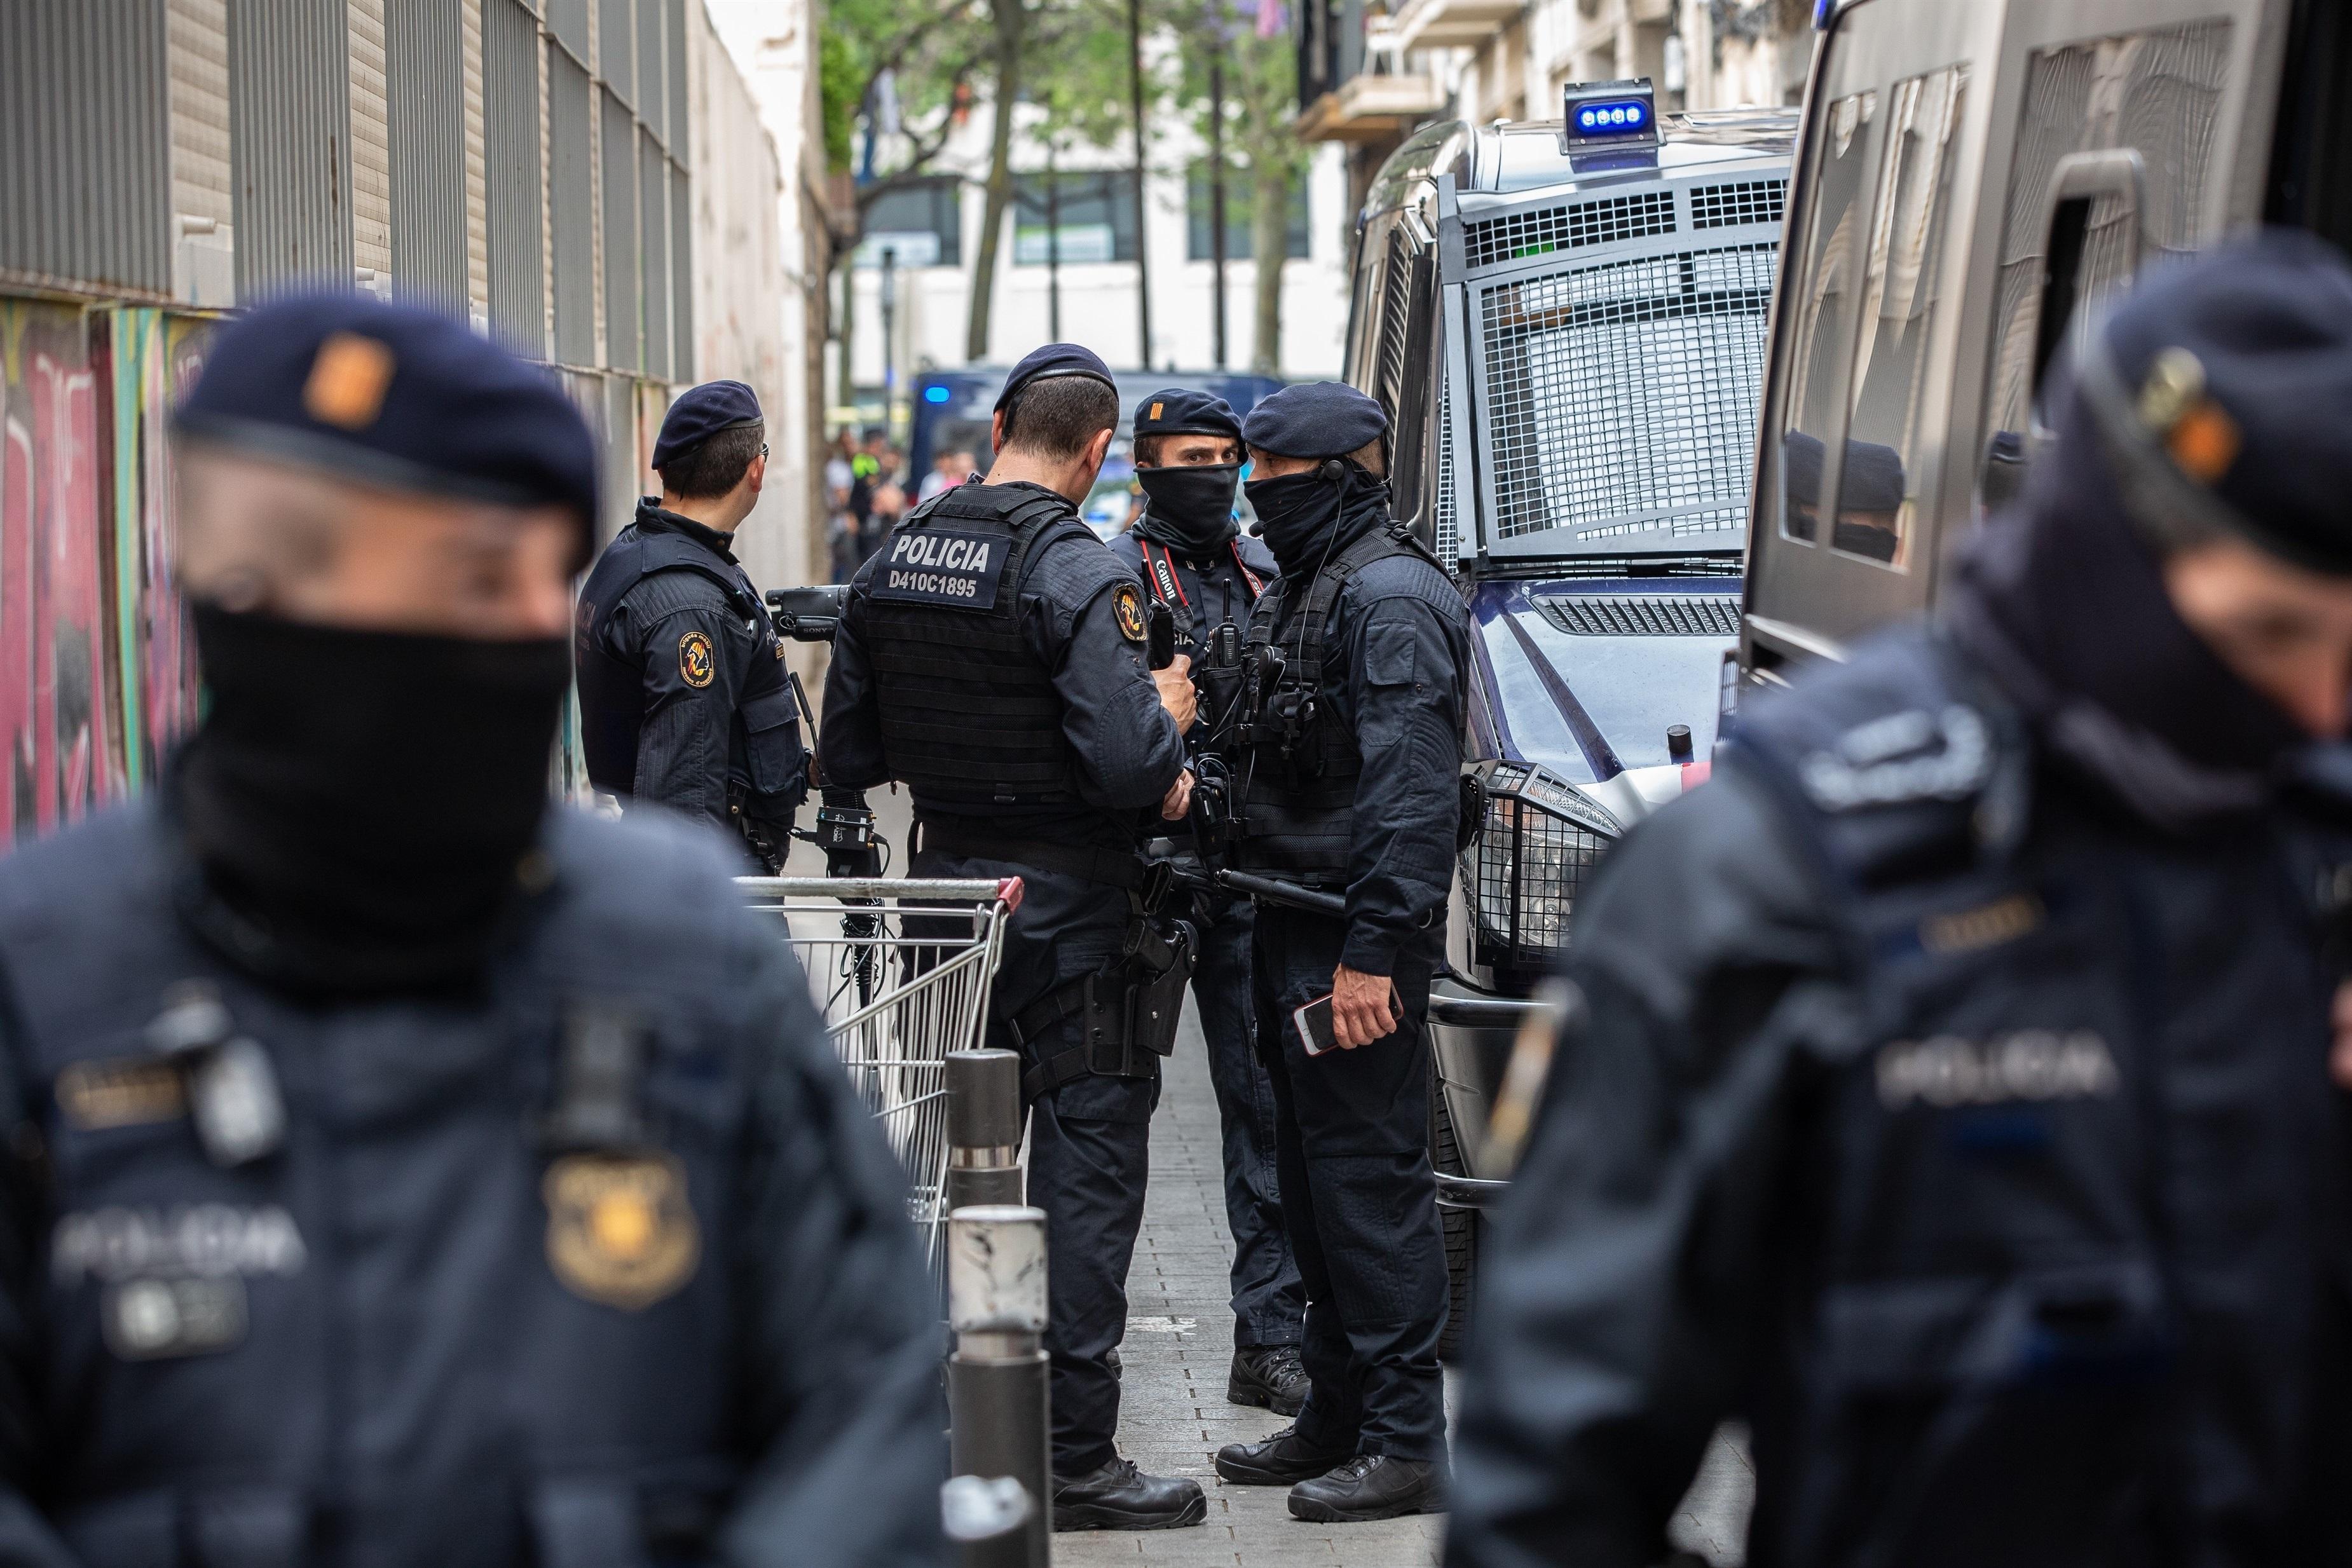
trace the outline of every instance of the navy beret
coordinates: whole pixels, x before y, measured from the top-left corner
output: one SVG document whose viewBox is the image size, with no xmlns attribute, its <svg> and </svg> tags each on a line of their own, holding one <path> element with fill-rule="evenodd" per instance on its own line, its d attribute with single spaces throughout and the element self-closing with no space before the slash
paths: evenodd
<svg viewBox="0 0 2352 1568">
<path fill-rule="evenodd" d="M 1905 471 L 1901 455 L 1889 445 L 1850 439 L 1844 444 L 1844 462 L 1838 504 L 1841 512 L 1890 513 L 1899 510 L 1904 501 Z M 1785 493 L 1790 501 L 1811 507 L 1820 506 L 1825 454 L 1824 444 L 1818 438 L 1799 430 L 1784 434 L 1782 469 Z"/>
<path fill-rule="evenodd" d="M 1383 436 L 1389 424 L 1380 403 L 1345 382 L 1305 382 L 1285 387 L 1255 404 L 1242 425 L 1242 434 L 1250 446 L 1282 456 L 1318 459 L 1344 456 Z"/>
<path fill-rule="evenodd" d="M 175 426 L 184 438 L 243 451 L 387 489 L 454 496 L 515 507 L 559 505 L 572 508 L 580 520 L 584 559 L 597 511 L 597 450 L 588 426 L 553 376 L 446 315 L 353 290 L 292 295 L 263 305 L 224 326 L 209 346 L 201 377 L 176 411 Z"/>
<path fill-rule="evenodd" d="M 2168 522 L 2185 520 L 2232 530 L 2273 555 L 2321 572 L 2352 577 L 2352 267 L 2333 246 L 2301 231 L 2272 230 L 2152 272 L 2119 303 L 2074 374 L 2076 391 L 2132 516 L 2161 541 Z"/>
<path fill-rule="evenodd" d="M 1202 434 L 1238 439 L 1241 434 L 1240 422 L 1226 400 L 1206 392 L 1171 388 L 1148 393 L 1137 405 L 1132 423 L 1134 436 Z"/>
<path fill-rule="evenodd" d="M 1116 392 L 1116 383 L 1108 368 L 1099 357 L 1079 345 L 1054 342 L 1032 351 L 1015 365 L 993 406 L 996 411 L 1003 410 L 1018 392 L 1035 381 L 1067 376 L 1080 376 L 1097 380 Z"/>
<path fill-rule="evenodd" d="M 658 472 L 681 454 L 722 431 L 763 423 L 763 415 L 754 391 L 740 381 L 721 380 L 693 386 L 676 399 L 667 410 L 648 465 Z"/>
</svg>

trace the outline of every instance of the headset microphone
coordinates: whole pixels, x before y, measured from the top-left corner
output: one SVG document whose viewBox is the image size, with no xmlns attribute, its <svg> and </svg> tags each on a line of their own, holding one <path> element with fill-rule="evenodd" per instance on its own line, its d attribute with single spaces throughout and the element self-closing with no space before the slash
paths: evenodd
<svg viewBox="0 0 2352 1568">
<path fill-rule="evenodd" d="M 1336 485 L 1341 483 L 1345 475 L 1345 463 L 1339 458 L 1330 458 L 1324 462 L 1319 470 L 1319 476 L 1326 481 Z"/>
</svg>

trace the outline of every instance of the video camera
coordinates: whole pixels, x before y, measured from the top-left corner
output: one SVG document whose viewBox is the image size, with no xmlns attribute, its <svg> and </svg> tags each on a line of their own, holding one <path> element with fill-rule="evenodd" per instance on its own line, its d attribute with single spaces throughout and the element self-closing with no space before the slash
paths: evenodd
<svg viewBox="0 0 2352 1568">
<path fill-rule="evenodd" d="M 769 590 L 764 596 L 776 632 L 788 640 L 807 643 L 832 643 L 838 627 L 849 589 L 845 584 Z"/>
</svg>

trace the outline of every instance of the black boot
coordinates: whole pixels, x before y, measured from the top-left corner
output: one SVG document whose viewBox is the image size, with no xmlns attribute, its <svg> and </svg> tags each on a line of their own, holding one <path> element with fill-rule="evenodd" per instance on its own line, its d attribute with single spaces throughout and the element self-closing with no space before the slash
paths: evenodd
<svg viewBox="0 0 2352 1568">
<path fill-rule="evenodd" d="M 1267 1439 L 1255 1444 L 1229 1444 L 1219 1450 L 1215 1459 L 1216 1473 L 1225 1481 L 1244 1485 L 1286 1485 L 1320 1476 L 1354 1458 L 1350 1452 L 1317 1449 L 1299 1439 L 1295 1427 L 1285 1427 Z"/>
<path fill-rule="evenodd" d="M 1053 1524 L 1054 1531 L 1095 1530 L 1146 1531 L 1202 1524 L 1206 1515 L 1205 1495 L 1198 1483 L 1191 1479 L 1144 1475 L 1131 1460 L 1115 1458 L 1099 1469 L 1080 1478 L 1054 1478 Z"/>
<path fill-rule="evenodd" d="M 1227 1396 L 1230 1403 L 1265 1407 L 1281 1416 L 1295 1416 L 1302 1410 L 1309 1384 L 1297 1345 L 1237 1348 L 1232 1361 Z"/>
<path fill-rule="evenodd" d="M 1444 1511 L 1446 1506 L 1446 1477 L 1443 1464 L 1378 1455 L 1358 1455 L 1318 1478 L 1303 1480 L 1291 1489 L 1288 1502 L 1294 1518 L 1320 1522 L 1370 1521 L 1418 1513 Z"/>
</svg>

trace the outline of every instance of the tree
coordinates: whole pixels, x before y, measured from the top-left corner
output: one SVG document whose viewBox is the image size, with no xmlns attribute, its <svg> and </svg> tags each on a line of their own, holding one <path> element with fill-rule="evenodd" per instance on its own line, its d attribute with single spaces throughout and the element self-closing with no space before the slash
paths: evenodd
<svg viewBox="0 0 2352 1568">
<path fill-rule="evenodd" d="M 1252 250 L 1255 262 L 1255 340 L 1252 369 L 1263 374 L 1280 372 L 1281 290 L 1291 204 L 1308 167 L 1309 153 L 1297 135 L 1297 61 L 1288 33 L 1260 38 L 1252 25 L 1259 9 L 1253 0 L 1188 0 L 1183 26 L 1197 38 L 1223 29 L 1223 130 L 1229 162 L 1247 173 L 1252 201 Z M 1210 141 L 1209 49 L 1185 48 L 1181 92 L 1202 141 Z"/>
</svg>

